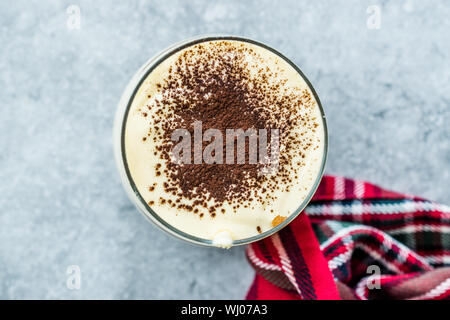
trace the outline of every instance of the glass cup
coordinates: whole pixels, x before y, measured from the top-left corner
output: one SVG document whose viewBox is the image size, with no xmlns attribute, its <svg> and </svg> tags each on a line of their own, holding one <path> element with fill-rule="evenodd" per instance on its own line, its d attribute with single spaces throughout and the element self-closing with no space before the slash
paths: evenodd
<svg viewBox="0 0 450 320">
<path fill-rule="evenodd" d="M 233 240 L 232 246 L 248 244 L 265 238 L 277 232 L 283 228 L 296 218 L 308 204 L 315 192 L 322 178 L 327 157 L 328 145 L 328 135 L 325 115 L 321 104 L 319 98 L 310 82 L 298 67 L 292 62 L 276 50 L 262 43 L 242 37 L 225 35 L 209 35 L 192 38 L 175 44 L 164 50 L 146 62 L 136 73 L 131 79 L 121 97 L 115 117 L 113 143 L 116 162 L 119 173 L 124 187 L 130 199 L 142 214 L 161 229 L 178 238 L 191 243 L 206 246 L 214 246 L 213 241 L 208 239 L 203 239 L 186 233 L 172 226 L 162 219 L 146 202 L 140 194 L 131 176 L 128 166 L 124 148 L 125 126 L 129 110 L 135 96 L 140 86 L 147 77 L 160 63 L 173 54 L 185 48 L 202 42 L 218 40 L 232 40 L 250 43 L 261 47 L 274 53 L 291 65 L 301 76 L 309 87 L 315 98 L 322 116 L 324 131 L 324 151 L 319 172 L 311 189 L 308 195 L 295 211 L 285 220 L 275 227 L 267 231 L 252 237 L 237 240 Z"/>
</svg>

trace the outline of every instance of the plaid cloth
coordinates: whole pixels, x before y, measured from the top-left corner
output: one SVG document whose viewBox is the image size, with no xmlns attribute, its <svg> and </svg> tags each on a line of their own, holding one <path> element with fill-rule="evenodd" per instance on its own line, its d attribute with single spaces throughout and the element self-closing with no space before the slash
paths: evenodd
<svg viewBox="0 0 450 320">
<path fill-rule="evenodd" d="M 247 294 L 247 299 L 416 299 L 424 300 L 439 299 L 450 299 L 450 207 L 416 197 L 385 190 L 370 183 L 338 177 L 325 176 L 322 181 L 313 199 L 302 214 L 277 234 L 248 246 L 246 250 L 247 258 L 256 271 L 255 279 Z"/>
</svg>

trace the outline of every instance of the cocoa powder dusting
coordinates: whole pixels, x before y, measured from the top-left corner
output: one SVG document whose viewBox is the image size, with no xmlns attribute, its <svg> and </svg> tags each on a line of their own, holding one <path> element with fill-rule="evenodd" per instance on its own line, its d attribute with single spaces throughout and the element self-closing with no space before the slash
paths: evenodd
<svg viewBox="0 0 450 320">
<path fill-rule="evenodd" d="M 180 55 L 164 80 L 156 85 L 160 94 L 159 98 L 154 98 L 154 103 L 147 105 L 148 109 L 153 109 L 150 125 L 158 145 L 155 152 L 165 165 L 165 172 L 159 167 L 155 168 L 157 177 L 164 173 L 167 179 L 163 189 L 169 194 L 175 195 L 177 199 L 174 204 L 179 208 L 197 213 L 201 207 L 213 217 L 222 211 L 215 212 L 226 201 L 236 209 L 245 205 L 251 197 L 264 204 L 274 200 L 273 191 L 278 190 L 286 191 L 292 183 L 293 176 L 298 174 L 296 164 L 291 163 L 293 154 L 303 154 L 314 145 L 315 141 L 297 133 L 292 129 L 301 126 L 308 130 L 313 130 L 318 124 L 310 115 L 315 103 L 308 90 L 285 90 L 284 85 L 286 80 L 278 77 L 275 70 L 258 66 L 256 74 L 249 71 L 255 67 L 248 61 L 263 61 L 250 47 L 238 46 L 227 41 L 220 41 L 206 47 L 200 44 L 190 47 Z M 194 164 L 194 121 L 201 121 L 203 133 L 210 128 L 221 130 L 225 143 L 226 129 L 275 129 L 279 129 L 281 150 L 279 157 L 279 166 L 276 174 L 266 175 L 261 173 L 265 164 L 250 164 L 247 144 L 245 164 L 208 164 Z M 192 136 L 191 151 L 191 164 L 173 162 L 171 152 L 176 143 L 170 139 L 173 130 L 181 128 L 188 129 Z M 203 142 L 203 149 L 211 142 Z M 159 203 L 164 204 L 166 199 L 161 198 Z M 226 153 L 224 142 L 223 158 Z M 270 154 L 270 144 L 266 153 Z"/>
</svg>

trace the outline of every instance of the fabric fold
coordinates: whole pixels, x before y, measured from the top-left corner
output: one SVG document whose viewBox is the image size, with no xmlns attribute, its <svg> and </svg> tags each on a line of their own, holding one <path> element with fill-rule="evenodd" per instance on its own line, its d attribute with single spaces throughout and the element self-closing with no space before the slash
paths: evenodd
<svg viewBox="0 0 450 320">
<path fill-rule="evenodd" d="M 247 295 L 247 299 L 303 299 L 307 300 L 328 299 L 450 299 L 450 207 L 420 198 L 390 191 L 363 181 L 325 175 L 310 205 L 295 220 L 277 234 L 248 246 L 246 252 L 249 261 L 256 271 L 255 279 Z"/>
</svg>

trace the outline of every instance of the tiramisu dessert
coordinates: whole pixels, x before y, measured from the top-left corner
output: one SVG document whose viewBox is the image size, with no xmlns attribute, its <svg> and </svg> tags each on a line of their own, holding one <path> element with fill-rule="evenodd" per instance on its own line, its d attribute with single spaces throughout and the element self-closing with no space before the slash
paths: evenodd
<svg viewBox="0 0 450 320">
<path fill-rule="evenodd" d="M 325 129 L 321 110 L 312 90 L 294 66 L 278 54 L 260 45 L 248 41 L 220 39 L 201 41 L 183 48 L 166 57 L 156 65 L 141 83 L 134 97 L 124 120 L 124 153 L 129 173 L 140 195 L 154 212 L 172 227 L 195 237 L 212 241 L 214 245 L 227 247 L 237 240 L 253 237 L 271 230 L 293 214 L 307 198 L 321 174 L 325 149 Z"/>
</svg>

